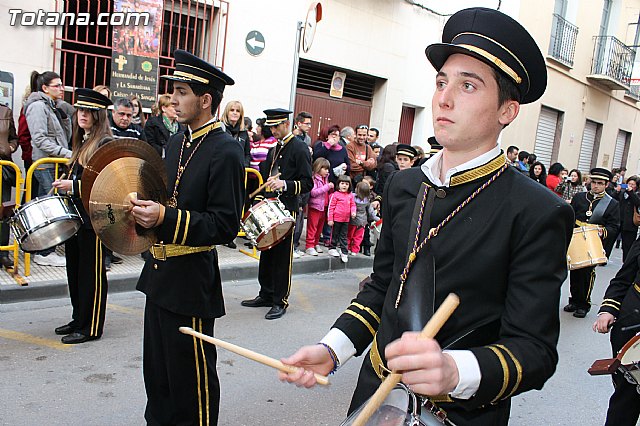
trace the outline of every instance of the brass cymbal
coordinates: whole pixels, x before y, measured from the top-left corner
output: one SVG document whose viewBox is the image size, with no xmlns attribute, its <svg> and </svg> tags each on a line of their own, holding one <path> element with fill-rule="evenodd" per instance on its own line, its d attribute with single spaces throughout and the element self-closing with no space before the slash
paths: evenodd
<svg viewBox="0 0 640 426">
<path fill-rule="evenodd" d="M 114 160 L 104 167 L 93 184 L 91 192 L 88 210 L 94 230 L 105 245 L 115 252 L 127 255 L 139 254 L 149 249 L 158 240 L 153 229 L 146 229 L 136 223 L 131 213 L 132 204 L 129 200 L 136 199 L 152 200 L 165 204 L 167 197 L 166 185 L 160 173 L 148 162 L 142 159 L 131 157 L 126 157 Z"/>
<path fill-rule="evenodd" d="M 100 172 L 110 163 L 116 159 L 127 157 L 139 158 L 144 160 L 157 170 L 163 179 L 166 187 L 167 180 L 163 160 L 151 145 L 144 141 L 133 138 L 119 138 L 111 141 L 98 148 L 84 168 L 81 183 L 82 201 L 86 211 L 89 211 L 89 201 L 93 185 Z"/>
</svg>

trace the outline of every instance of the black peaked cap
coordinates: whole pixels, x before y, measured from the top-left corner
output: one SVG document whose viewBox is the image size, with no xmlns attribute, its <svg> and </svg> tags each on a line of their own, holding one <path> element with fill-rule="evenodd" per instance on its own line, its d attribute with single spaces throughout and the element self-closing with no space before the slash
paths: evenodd
<svg viewBox="0 0 640 426">
<path fill-rule="evenodd" d="M 443 30 L 442 43 L 433 44 L 427 47 L 425 52 L 429 60 L 436 70 L 440 70 L 450 55 L 459 53 L 475 57 L 501 72 L 515 84 L 521 96 L 521 104 L 534 102 L 543 95 L 547 84 L 547 74 L 545 60 L 536 42 L 525 28 L 511 17 L 497 10 L 479 7 L 461 10 L 450 17 Z"/>
</svg>

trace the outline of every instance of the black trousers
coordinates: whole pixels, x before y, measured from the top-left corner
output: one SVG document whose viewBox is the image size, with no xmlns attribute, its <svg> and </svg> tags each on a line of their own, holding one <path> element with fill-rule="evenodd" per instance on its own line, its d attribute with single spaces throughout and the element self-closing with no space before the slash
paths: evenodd
<svg viewBox="0 0 640 426">
<path fill-rule="evenodd" d="M 291 234 L 269 250 L 262 251 L 260 255 L 258 279 L 260 286 L 259 296 L 275 305 L 287 307 L 290 293 L 293 245 L 293 234 Z"/>
<path fill-rule="evenodd" d="M 331 238 L 330 248 L 340 248 L 343 255 L 348 253 L 348 245 L 347 238 L 348 228 L 349 222 L 334 222 L 332 231 Z"/>
<path fill-rule="evenodd" d="M 637 237 L 637 230 L 633 231 L 621 231 L 622 243 L 623 259 L 623 263 L 626 258 L 626 256 L 630 249 L 632 245 L 635 241 Z"/>
<path fill-rule="evenodd" d="M 65 246 L 66 266 L 69 292 L 73 309 L 72 318 L 72 326 L 80 333 L 86 336 L 101 337 L 103 331 L 105 319 L 108 284 L 104 262 L 104 247 L 92 229 L 82 227 L 75 236 L 66 241 Z"/>
<path fill-rule="evenodd" d="M 3 220 L 0 223 L 0 245 L 9 245 L 9 227 L 8 223 Z M 12 199 L 12 186 L 8 181 L 2 180 L 2 202 L 8 201 Z M 0 256 L 8 257 L 9 253 L 8 251 L 0 251 Z M 10 167 L 9 165 L 5 167 Z"/>
<path fill-rule="evenodd" d="M 605 426 L 635 426 L 640 416 L 640 394 L 636 391 L 636 386 L 629 383 L 618 370 L 612 376 L 615 390 L 610 398 Z M 635 335 L 635 331 L 630 331 L 622 332 L 619 324 L 615 323 L 611 330 L 611 343 L 613 356 L 615 357 L 620 349 L 626 344 L 629 339 Z"/>
<path fill-rule="evenodd" d="M 577 308 L 589 310 L 590 308 L 591 302 L 590 298 L 595 280 L 595 267 L 588 267 L 570 271 L 570 290 L 571 296 L 568 302 L 575 305 Z"/>
<path fill-rule="evenodd" d="M 217 355 L 215 346 L 189 335 L 182 334 L 178 329 L 182 326 L 188 326 L 199 332 L 213 336 L 214 326 L 214 319 L 205 319 L 175 314 L 156 305 L 147 298 L 145 307 L 144 320 L 143 355 L 143 371 L 147 400 L 145 419 L 149 425 L 216 425 L 218 421 L 220 389 L 216 368 Z"/>
</svg>

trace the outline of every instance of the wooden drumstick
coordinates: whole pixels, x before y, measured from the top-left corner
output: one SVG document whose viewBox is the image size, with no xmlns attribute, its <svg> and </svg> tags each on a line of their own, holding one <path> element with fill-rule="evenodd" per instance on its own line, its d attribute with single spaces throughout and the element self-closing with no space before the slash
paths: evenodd
<svg viewBox="0 0 640 426">
<path fill-rule="evenodd" d="M 52 194 L 55 189 L 55 187 L 52 187 L 47 194 L 47 196 Z M 62 180 L 65 176 L 66 178 L 66 173 L 64 173 L 57 179 L 55 180 Z"/>
<path fill-rule="evenodd" d="M 384 380 L 374 394 L 369 400 L 354 422 L 352 426 L 364 426 L 369 419 L 381 405 L 394 387 L 401 381 L 402 375 L 397 373 L 392 373 Z M 459 299 L 457 295 L 450 293 L 422 330 L 419 336 L 420 339 L 426 339 L 433 338 L 455 310 L 459 304 Z"/>
<path fill-rule="evenodd" d="M 220 347 L 244 357 L 262 364 L 279 370 L 288 373 L 292 373 L 300 369 L 297 367 L 284 364 L 280 361 L 250 350 L 221 340 L 198 332 L 189 327 L 180 327 L 178 330 L 184 334 L 188 334 Z M 329 381 L 327 377 L 316 373 L 314 373 L 317 383 L 323 385 L 329 385 Z"/>
<path fill-rule="evenodd" d="M 253 192 L 249 195 L 250 200 L 251 199 L 253 198 L 266 187 L 269 183 L 270 182 L 265 182 L 260 186 Z M 281 174 L 282 173 L 278 173 L 272 177 L 276 178 L 279 177 Z"/>
</svg>

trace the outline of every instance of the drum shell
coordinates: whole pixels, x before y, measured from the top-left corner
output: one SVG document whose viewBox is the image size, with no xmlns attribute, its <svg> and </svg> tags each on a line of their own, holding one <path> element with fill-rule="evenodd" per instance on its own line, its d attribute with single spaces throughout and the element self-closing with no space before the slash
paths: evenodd
<svg viewBox="0 0 640 426">
<path fill-rule="evenodd" d="M 381 405 L 366 423 L 366 426 L 384 426 L 388 425 L 409 426 L 443 426 L 443 421 L 421 407 L 421 399 L 404 385 L 400 383 L 390 392 Z M 369 401 L 368 401 L 352 413 L 340 426 L 351 426 L 357 418 Z"/>
<path fill-rule="evenodd" d="M 631 338 L 620 351 L 617 357 L 620 360 L 621 364 L 618 368 L 624 373 L 628 381 L 634 380 L 636 385 L 640 385 L 640 334 Z"/>
<path fill-rule="evenodd" d="M 241 226 L 247 236 L 259 251 L 267 250 L 278 244 L 292 232 L 295 224 L 295 221 L 282 203 L 277 198 L 272 198 L 263 200 L 250 208 L 245 214 L 241 223 Z"/>
<path fill-rule="evenodd" d="M 572 238 L 567 253 L 567 262 L 570 270 L 580 269 L 593 266 L 606 264 L 608 260 L 600 238 L 597 225 L 585 225 L 585 226 L 574 228 Z"/>
<path fill-rule="evenodd" d="M 77 208 L 69 196 L 56 194 L 33 199 L 16 210 L 9 223 L 12 231 L 22 250 L 26 252 L 35 252 L 45 250 L 60 244 L 76 234 L 83 222 Z"/>
</svg>

